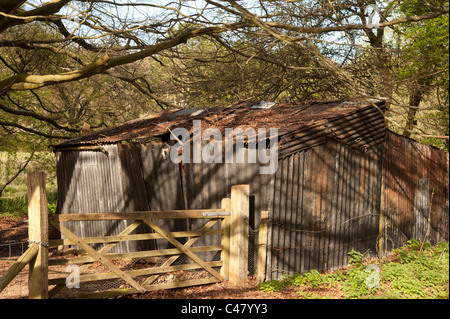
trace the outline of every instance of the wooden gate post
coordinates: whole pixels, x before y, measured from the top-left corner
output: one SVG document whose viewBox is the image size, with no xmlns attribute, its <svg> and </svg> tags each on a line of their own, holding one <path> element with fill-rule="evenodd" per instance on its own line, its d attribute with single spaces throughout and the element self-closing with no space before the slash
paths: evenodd
<svg viewBox="0 0 450 319">
<path fill-rule="evenodd" d="M 237 185 L 231 187 L 231 206 L 230 229 L 230 251 L 229 274 L 229 278 L 230 282 L 240 285 L 246 284 L 248 267 L 248 240 L 249 218 L 249 193 L 250 195 L 249 185 Z"/>
<path fill-rule="evenodd" d="M 46 193 L 45 176 L 45 172 L 40 171 L 27 174 L 28 196 L 28 213 L 29 241 L 38 245 L 39 249 L 36 257 L 30 262 L 29 279 L 29 299 L 48 299 L 48 207 Z"/>
</svg>

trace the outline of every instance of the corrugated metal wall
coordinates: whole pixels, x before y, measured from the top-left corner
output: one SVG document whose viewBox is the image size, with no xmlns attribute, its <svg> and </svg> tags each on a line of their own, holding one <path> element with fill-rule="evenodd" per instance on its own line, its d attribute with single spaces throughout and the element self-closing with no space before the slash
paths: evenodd
<svg viewBox="0 0 450 319">
<path fill-rule="evenodd" d="M 429 241 L 434 244 L 440 241 L 449 241 L 449 154 L 442 151 L 389 132 L 386 139 L 384 150 L 383 173 L 383 196 L 381 209 L 383 213 L 383 252 L 387 253 L 398 247 L 406 244 L 407 240 L 412 238 Z"/>
<path fill-rule="evenodd" d="M 132 212 L 136 211 L 184 209 L 181 193 L 181 184 L 178 172 L 178 166 L 162 156 L 161 147 L 143 148 L 138 145 L 128 145 L 115 144 L 111 145 L 102 145 L 104 152 L 84 150 L 56 152 L 58 188 L 58 212 L 63 214 L 72 213 Z M 77 235 L 82 237 L 116 235 L 126 228 L 132 221 L 85 221 L 65 223 L 67 227 Z M 155 241 L 120 242 L 111 252 L 125 252 L 155 248 Z M 154 222 L 167 229 L 176 230 L 185 229 L 185 222 L 178 220 L 159 220 Z M 164 249 L 170 246 L 168 242 L 162 239 L 156 241 L 159 249 Z M 135 232 L 150 231 L 148 227 L 141 226 Z"/>
<path fill-rule="evenodd" d="M 272 193 L 272 184 L 273 176 L 259 173 L 260 163 L 237 163 L 234 159 L 231 163 L 192 163 L 183 165 L 182 172 L 187 209 L 216 208 L 220 208 L 222 198 L 229 197 L 232 185 L 246 184 L 250 184 L 250 217 L 249 224 L 250 228 L 249 241 L 249 269 L 252 274 L 256 271 L 257 235 L 256 231 L 259 226 L 261 211 L 269 209 Z M 198 241 L 198 245 L 215 245 L 220 244 L 217 237 L 203 237 Z M 195 228 L 199 228 L 200 220 L 192 220 L 190 227 Z M 210 253 L 204 253 L 204 258 L 208 259 L 215 258 Z M 247 154 L 248 150 L 244 148 L 244 159 L 248 159 Z"/>
<path fill-rule="evenodd" d="M 57 177 L 58 189 L 58 212 L 63 214 L 78 213 L 99 213 L 132 211 L 129 205 L 127 196 L 123 196 L 124 192 L 119 156 L 116 145 L 103 145 L 104 152 L 96 151 L 72 151 L 56 152 Z M 79 221 L 65 223 L 65 226 L 77 235 L 83 237 L 95 236 L 116 235 L 128 226 L 129 221 L 98 221 L 90 222 Z M 110 252 L 133 251 L 138 249 L 134 242 L 121 242 Z"/>
<path fill-rule="evenodd" d="M 364 153 L 330 140 L 325 144 L 286 157 L 279 162 L 279 168 L 275 176 L 274 197 L 271 214 L 271 228 L 269 232 L 266 273 L 266 280 L 280 279 L 282 275 L 308 271 L 312 269 L 323 271 L 346 266 L 348 262 L 348 252 L 353 249 L 362 253 L 369 252 L 373 255 L 377 253 L 388 254 L 394 249 L 406 244 L 409 239 L 427 240 L 433 244 L 449 240 L 449 155 L 445 152 L 416 142 L 387 131 L 386 141 Z"/>
<path fill-rule="evenodd" d="M 221 208 L 221 198 L 230 197 L 231 185 L 250 184 L 251 190 L 251 204 L 250 229 L 258 229 L 261 210 L 269 210 L 269 206 L 272 187 L 270 183 L 272 176 L 259 174 L 260 165 L 256 163 L 207 163 L 174 164 L 170 159 L 167 145 L 159 144 L 115 144 L 113 145 L 103 145 L 105 152 L 84 150 L 80 151 L 69 150 L 56 153 L 60 213 L 84 213 L 187 209 Z M 67 225 L 75 234 L 85 237 L 117 234 L 126 227 L 127 222 L 81 222 Z M 161 220 L 155 222 L 165 229 L 175 230 L 197 229 L 203 226 L 204 220 Z M 152 243 L 139 241 L 127 246 L 117 246 L 113 252 L 134 251 Z M 204 236 L 193 245 L 198 246 L 220 244 L 220 238 L 216 236 Z M 258 239 L 253 231 L 250 235 L 251 267 L 255 266 L 256 251 L 253 247 Z M 166 240 L 156 240 L 158 249 L 168 248 L 170 245 Z M 202 258 L 211 260 L 217 257 L 214 252 L 200 253 Z M 213 229 L 219 228 L 221 224 L 216 224 Z M 114 227 L 109 223 L 115 223 Z"/>
<path fill-rule="evenodd" d="M 148 146 L 135 144 L 129 145 L 120 145 L 119 148 L 124 155 L 131 153 L 135 154 L 137 165 L 131 165 L 127 170 L 130 174 L 134 174 L 131 190 L 127 191 L 128 194 L 132 194 L 135 200 L 142 202 L 141 208 L 136 210 L 150 210 L 155 211 L 184 209 L 180 175 L 178 165 L 172 162 L 164 145 L 152 144 Z M 186 221 L 177 219 L 175 220 L 155 220 L 155 223 L 164 229 L 174 231 L 186 230 Z M 159 249 L 171 248 L 173 246 L 163 239 L 158 239 L 156 242 Z M 134 190 L 140 185 L 144 190 L 145 196 L 138 196 Z M 178 238 L 179 242 L 183 242 L 187 239 Z"/>
<path fill-rule="evenodd" d="M 366 154 L 329 139 L 326 144 L 288 156 L 279 162 L 279 168 L 275 176 L 274 197 L 268 243 L 266 279 L 279 279 L 282 275 L 308 271 L 314 269 L 321 271 L 338 268 L 348 264 L 347 252 L 353 249 L 364 252 L 369 250 L 374 254 L 378 232 L 378 217 L 379 213 L 381 162 L 380 146 L 375 147 Z"/>
</svg>

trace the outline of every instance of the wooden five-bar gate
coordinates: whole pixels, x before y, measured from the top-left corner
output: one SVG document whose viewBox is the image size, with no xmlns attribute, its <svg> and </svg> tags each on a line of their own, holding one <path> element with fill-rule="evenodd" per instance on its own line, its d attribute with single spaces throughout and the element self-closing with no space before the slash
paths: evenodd
<svg viewBox="0 0 450 319">
<path fill-rule="evenodd" d="M 30 263 L 29 282 L 29 298 L 78 297 L 86 298 L 99 297 L 110 297 L 119 295 L 213 283 L 228 280 L 237 284 L 243 284 L 247 281 L 248 245 L 249 192 L 249 185 L 236 185 L 231 188 L 231 198 L 223 198 L 221 209 L 153 211 L 122 213 L 103 213 L 48 215 L 45 191 L 45 175 L 42 171 L 28 174 L 29 222 L 29 237 L 30 247 L 0 280 L 0 292 L 26 264 Z M 80 237 L 70 230 L 67 223 L 104 221 L 107 220 L 127 220 L 131 223 L 117 235 L 92 237 Z M 171 248 L 119 253 L 110 253 L 111 249 L 122 241 L 165 240 L 171 244 Z M 205 221 L 199 229 L 182 231 L 170 231 L 158 225 L 159 219 L 200 219 Z M 76 289 L 88 283 L 113 281 L 119 284 L 118 288 L 82 293 Z M 68 246 L 77 247 L 77 255 L 69 257 L 65 256 L 51 257 L 58 247 Z M 202 236 L 221 236 L 220 245 L 199 246 L 195 245 Z M 258 277 L 263 278 L 265 266 L 265 242 L 261 237 L 260 244 L 261 248 Z M 63 234 L 62 239 L 49 239 L 48 232 L 49 224 Z M 203 252 L 216 252 L 216 260 L 206 261 L 199 257 Z M 261 233 L 266 234 L 267 223 L 261 222 Z M 100 272 L 90 270 L 93 265 L 104 270 Z M 123 267 L 123 260 L 128 260 L 131 267 Z M 142 229 L 151 230 L 142 234 Z M 69 274 L 64 272 L 68 270 L 74 271 Z M 130 261 L 144 260 L 138 263 Z M 139 233 L 132 233 L 139 228 Z M 54 266 L 57 270 L 51 271 Z M 266 211 L 263 215 L 267 218 Z"/>
</svg>

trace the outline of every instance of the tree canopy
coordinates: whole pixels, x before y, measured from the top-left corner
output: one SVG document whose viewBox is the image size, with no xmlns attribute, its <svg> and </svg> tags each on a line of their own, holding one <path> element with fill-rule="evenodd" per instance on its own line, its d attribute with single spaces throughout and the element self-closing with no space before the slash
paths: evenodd
<svg viewBox="0 0 450 319">
<path fill-rule="evenodd" d="M 32 141 L 42 138 L 45 142 L 40 147 L 96 129 L 107 127 L 163 109 L 178 107 L 200 107 L 223 106 L 241 99 L 262 99 L 278 101 L 293 101 L 354 96 L 389 98 L 390 109 L 385 119 L 392 130 L 448 148 L 448 1 L 438 0 L 318 0 L 288 1 L 276 0 L 143 0 L 139 1 L 117 0 L 0 0 L 0 146 L 4 149 L 39 144 Z"/>
</svg>

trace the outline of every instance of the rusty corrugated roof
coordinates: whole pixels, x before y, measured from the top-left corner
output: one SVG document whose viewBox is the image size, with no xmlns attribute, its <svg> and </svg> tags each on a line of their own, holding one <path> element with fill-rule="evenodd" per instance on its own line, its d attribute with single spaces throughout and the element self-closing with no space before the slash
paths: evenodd
<svg viewBox="0 0 450 319">
<path fill-rule="evenodd" d="M 373 100 L 369 102 L 362 98 L 354 98 L 345 100 L 315 101 L 306 103 L 266 104 L 256 101 L 239 102 L 223 108 L 217 107 L 201 109 L 185 109 L 162 112 L 150 118 L 139 119 L 125 123 L 121 125 L 67 141 L 54 146 L 55 151 L 79 146 L 100 145 L 127 141 L 144 142 L 153 137 L 160 137 L 169 134 L 171 130 L 180 127 L 185 128 L 192 134 L 194 120 L 201 120 L 202 130 L 211 127 L 218 128 L 223 135 L 226 128 L 267 128 L 277 128 L 281 146 L 280 156 L 285 156 L 297 151 L 315 146 L 324 142 L 326 138 L 333 138 L 356 148 L 363 150 L 367 149 L 383 140 L 385 135 L 385 128 L 384 119 L 380 111 L 384 111 L 385 104 L 384 100 Z M 375 104 L 378 108 L 374 107 L 371 103 Z"/>
</svg>

